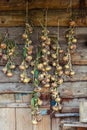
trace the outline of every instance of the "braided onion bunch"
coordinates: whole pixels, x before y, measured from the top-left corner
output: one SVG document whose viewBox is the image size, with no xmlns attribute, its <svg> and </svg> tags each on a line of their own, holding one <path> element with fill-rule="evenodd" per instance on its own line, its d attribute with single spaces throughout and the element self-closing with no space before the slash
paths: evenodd
<svg viewBox="0 0 87 130">
<path fill-rule="evenodd" d="M 50 52 L 52 52 L 51 57 L 51 62 L 53 63 L 51 63 L 53 67 L 52 66 L 53 70 L 54 70 L 52 75 L 51 76 L 51 85 L 50 89 L 51 97 L 51 103 L 52 111 L 57 112 L 55 111 L 60 111 L 62 107 L 61 104 L 61 99 L 58 91 L 58 87 L 63 83 L 63 69 L 61 65 L 60 64 L 60 54 L 64 53 L 63 52 L 63 51 L 60 46 L 59 44 L 59 40 L 57 39 L 53 39 L 53 42 L 51 48 L 52 51 Z"/>
<path fill-rule="evenodd" d="M 76 45 L 77 41 L 75 34 L 75 21 L 70 21 L 69 24 L 69 28 L 66 32 L 67 48 L 67 51 L 64 56 L 63 59 L 64 63 L 65 63 L 64 67 L 65 73 L 64 71 L 65 75 L 69 76 L 73 76 L 75 73 L 73 70 L 71 59 L 71 54 L 74 53 L 75 49 L 76 49 Z"/>
<path fill-rule="evenodd" d="M 23 49 L 23 59 L 21 65 L 20 64 L 19 68 L 21 71 L 20 78 L 23 83 L 29 83 L 31 79 L 32 78 L 28 77 L 27 70 L 31 64 L 32 58 L 33 60 L 32 55 L 33 47 L 32 42 L 30 38 L 30 34 L 32 33 L 32 26 L 31 28 L 30 24 L 26 23 L 26 28 L 24 34 L 23 33 L 22 37 L 25 41 L 25 43 Z"/>
<path fill-rule="evenodd" d="M 12 77 L 13 75 L 13 71 L 16 67 L 16 66 L 13 60 L 14 60 L 14 56 L 15 57 L 17 53 L 16 54 L 16 49 L 17 47 L 15 41 L 11 39 L 8 37 L 8 33 L 6 33 L 4 38 L 3 39 L 3 40 L 0 45 L 0 50 L 2 50 L 2 60 L 6 62 L 5 66 L 2 70 L 4 74 L 5 74 L 9 77 Z"/>
</svg>

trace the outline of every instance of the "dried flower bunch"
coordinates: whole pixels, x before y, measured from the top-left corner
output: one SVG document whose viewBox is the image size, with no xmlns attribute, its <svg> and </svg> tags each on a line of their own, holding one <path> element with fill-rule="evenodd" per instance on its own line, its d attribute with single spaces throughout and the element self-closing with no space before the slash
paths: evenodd
<svg viewBox="0 0 87 130">
<path fill-rule="evenodd" d="M 71 54 L 74 53 L 75 49 L 76 49 L 76 45 L 77 41 L 75 34 L 75 21 L 70 21 L 69 24 L 69 28 L 67 32 L 66 30 L 66 35 L 65 35 L 67 42 L 67 51 L 64 56 L 63 59 L 63 60 L 65 63 L 64 67 L 65 71 L 65 73 L 64 71 L 65 75 L 70 76 L 72 76 L 76 73 L 73 71 L 71 59 Z"/>
<path fill-rule="evenodd" d="M 13 71 L 15 68 L 16 67 L 14 62 L 13 61 L 14 58 L 16 54 L 16 46 L 17 48 L 15 41 L 10 39 L 9 40 L 8 33 L 6 33 L 5 36 L 0 44 L 0 50 L 2 58 L 2 61 L 3 59 L 6 63 L 5 67 L 1 70 L 9 77 L 12 77 L 13 75 Z"/>
<path fill-rule="evenodd" d="M 23 33 L 22 37 L 25 41 L 25 44 L 23 48 L 23 54 L 22 58 L 23 58 L 21 65 L 20 64 L 19 68 L 21 71 L 20 77 L 22 82 L 25 83 L 29 83 L 31 79 L 28 77 L 27 70 L 31 64 L 32 58 L 32 49 L 33 51 L 32 41 L 30 39 L 30 35 L 32 32 L 32 26 L 31 28 L 30 24 L 26 23 L 26 28 L 24 34 Z"/>
</svg>

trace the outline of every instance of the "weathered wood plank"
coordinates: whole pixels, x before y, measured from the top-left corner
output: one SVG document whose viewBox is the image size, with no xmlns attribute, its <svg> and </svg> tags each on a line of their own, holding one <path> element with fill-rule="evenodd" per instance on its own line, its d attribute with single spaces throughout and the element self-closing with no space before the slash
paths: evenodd
<svg viewBox="0 0 87 130">
<path fill-rule="evenodd" d="M 79 111 L 79 106 L 80 102 L 83 102 L 87 100 L 84 98 L 80 98 L 82 99 L 68 99 L 66 100 L 62 99 L 62 108 L 61 112 L 64 113 L 78 113 Z M 10 102 L 3 102 L 1 103 L 0 104 L 0 108 L 30 108 L 31 107 L 30 102 L 15 102 L 17 103 L 13 102 L 14 103 Z M 50 109 L 50 107 L 48 104 L 44 106 L 41 106 L 42 109 L 46 108 L 44 109 Z"/>
<path fill-rule="evenodd" d="M 0 27 L 4 27 L 13 26 L 11 27 L 16 26 L 24 26 L 25 24 L 25 17 L 23 16 L 11 16 L 9 15 L 7 16 L 3 15 L 5 16 L 0 16 Z"/>
<path fill-rule="evenodd" d="M 1 7 L 0 11 L 4 11 L 8 10 L 6 11 L 11 10 L 25 10 L 26 6 L 26 4 L 25 0 L 18 0 L 20 1 L 14 0 L 15 1 L 9 0 L 10 1 L 6 0 L 1 0 L 0 3 L 0 7 Z"/>
<path fill-rule="evenodd" d="M 80 127 L 87 128 L 87 124 L 82 123 L 78 122 L 72 122 L 68 123 L 70 122 L 65 122 L 63 126 L 66 127 Z"/>
<path fill-rule="evenodd" d="M 31 102 L 32 95 L 30 94 L 22 94 L 23 102 Z"/>
<path fill-rule="evenodd" d="M 23 130 L 30 130 L 28 129 L 32 130 L 32 126 L 31 117 L 31 113 L 30 115 L 31 111 L 31 110 L 27 108 L 26 109 L 24 108 L 20 108 L 16 109 L 16 130 L 20 130 L 18 129 Z"/>
<path fill-rule="evenodd" d="M 0 103 L 11 103 L 15 101 L 14 94 L 9 94 L 11 95 L 5 94 L 1 94 L 0 97 Z"/>
<path fill-rule="evenodd" d="M 79 117 L 79 113 L 56 113 L 55 116 L 56 118 L 60 118 L 69 117 Z"/>
<path fill-rule="evenodd" d="M 60 123 L 60 119 L 58 118 L 52 118 L 52 130 L 61 130 L 60 126 L 61 124 Z"/>
<path fill-rule="evenodd" d="M 80 106 L 79 110 L 80 114 L 80 122 L 87 123 L 87 101 L 83 101 L 85 102 L 80 102 Z"/>
<path fill-rule="evenodd" d="M 15 97 L 16 103 L 22 103 L 23 99 L 22 94 L 15 94 Z"/>
<path fill-rule="evenodd" d="M 11 130 L 9 129 L 13 130 L 17 129 L 15 127 L 15 110 L 13 107 L 12 109 L 6 108 L 1 108 L 0 111 L 0 129 L 5 130 Z"/>
<path fill-rule="evenodd" d="M 67 112 L 71 113 L 70 112 L 74 113 L 72 112 L 76 113 L 77 112 L 78 114 L 79 110 L 80 102 L 83 102 L 87 100 L 84 98 L 78 98 L 80 99 L 76 98 L 74 99 L 62 99 L 62 112 L 65 113 L 69 113 Z"/>
<path fill-rule="evenodd" d="M 25 11 L 18 11 L 14 13 L 15 12 L 8 12 L 10 11 L 6 12 L 6 15 L 5 12 L 0 15 L 0 27 L 9 27 L 20 26 L 24 26 L 25 24 Z M 71 13 L 69 11 L 65 10 L 48 10 L 47 17 L 47 26 L 54 26 L 54 27 L 58 25 L 58 21 L 59 21 L 59 25 L 62 26 L 68 26 L 69 21 L 71 16 Z M 29 20 L 33 22 L 32 23 L 35 25 L 33 26 L 41 26 L 40 22 L 44 24 L 44 12 L 41 8 L 41 10 L 30 10 L 29 13 Z M 82 20 L 82 17 L 79 17 L 78 18 L 79 19 L 76 19 L 76 21 L 77 26 L 87 26 L 87 19 L 85 16 L 85 20 Z M 77 18 L 78 15 L 79 16 L 79 11 L 80 10 L 75 10 L 75 11 L 73 10 L 74 15 L 75 13 L 76 18 Z M 55 20 L 52 20 L 53 19 Z"/>
<path fill-rule="evenodd" d="M 31 107 L 30 104 L 30 103 L 26 102 L 28 103 L 20 103 L 22 102 L 14 103 L 16 102 L 10 103 L 6 103 L 2 102 L 4 103 L 0 103 L 0 108 L 27 108 Z"/>
<path fill-rule="evenodd" d="M 70 8 L 70 1 L 68 0 L 67 1 L 63 0 L 62 1 L 60 0 L 52 0 L 50 3 L 50 0 L 44 0 L 46 1 L 42 0 L 39 1 L 37 0 L 32 1 L 34 0 L 30 1 L 29 2 L 29 9 L 37 9 L 46 8 L 50 9 L 48 8 L 53 9 L 68 8 Z M 0 10 L 25 10 L 25 2 L 26 4 L 25 0 L 21 0 L 17 1 L 17 0 L 12 1 L 12 0 L 9 1 L 5 0 L 1 0 L 0 3 L 0 8 L 1 6 Z M 72 7 L 73 8 L 78 8 L 79 6 L 79 0 L 75 0 L 74 2 L 73 0 Z M 86 5 L 87 7 L 87 3 L 86 1 Z"/>
<path fill-rule="evenodd" d="M 65 83 L 59 87 L 59 89 L 61 97 L 67 98 L 80 97 L 87 97 L 87 82 L 71 82 L 69 83 Z"/>
<path fill-rule="evenodd" d="M 17 103 L 13 102 L 14 103 L 0 103 L 0 108 L 31 108 L 31 103 L 29 102 L 22 103 L 20 102 Z M 46 110 L 46 112 L 47 112 L 50 107 L 49 105 L 47 106 L 46 104 L 45 106 L 41 106 L 41 108 Z M 48 113 L 44 114 L 46 115 Z"/>
<path fill-rule="evenodd" d="M 49 115 L 45 115 L 44 117 L 43 115 L 43 118 L 41 122 L 37 122 L 39 123 L 37 125 L 33 125 L 32 128 L 34 130 L 51 130 L 51 120 Z"/>
<path fill-rule="evenodd" d="M 32 93 L 33 87 L 32 83 L 31 85 L 27 84 L 26 85 L 21 83 L 4 83 L 2 84 L 1 82 L 0 87 L 0 93 L 9 93 L 7 94 L 12 93 Z"/>
<path fill-rule="evenodd" d="M 68 26 L 69 21 L 71 16 L 71 13 L 69 11 L 65 10 L 48 10 L 47 15 L 47 26 L 57 26 L 58 25 L 58 21 L 59 21 L 59 25 L 62 26 Z M 40 20 L 43 24 L 44 22 L 44 12 L 41 10 L 42 11 L 38 10 L 33 10 L 29 12 L 30 18 L 32 22 L 33 22 L 35 26 L 40 26 L 40 22 L 39 22 Z M 81 17 L 80 16 L 77 20 L 76 18 L 76 25 L 79 26 L 86 26 L 87 24 L 86 16 L 85 18 L 85 22 L 83 21 Z M 79 10 L 75 10 L 75 12 L 73 9 L 73 13 L 76 17 L 79 16 Z M 76 13 L 77 11 L 77 15 Z M 53 19 L 55 20 L 52 20 Z"/>
<path fill-rule="evenodd" d="M 59 87 L 60 96 L 64 98 L 68 98 L 83 97 L 87 97 L 87 89 L 86 85 L 87 87 L 87 82 L 72 82 L 68 83 L 65 83 Z M 31 84 L 25 84 L 27 85 L 20 83 L 0 83 L 0 93 L 4 93 L 2 94 L 7 93 L 32 93 L 33 87 L 33 85 Z M 47 90 L 43 89 L 42 91 L 49 92 Z"/>
</svg>

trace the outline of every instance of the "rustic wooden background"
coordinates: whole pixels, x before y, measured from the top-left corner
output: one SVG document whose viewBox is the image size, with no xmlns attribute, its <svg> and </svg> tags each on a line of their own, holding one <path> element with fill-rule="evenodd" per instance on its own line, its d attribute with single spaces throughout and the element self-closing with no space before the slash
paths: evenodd
<svg viewBox="0 0 87 130">
<path fill-rule="evenodd" d="M 14 38 L 18 45 L 18 51 L 19 53 L 15 60 L 16 62 L 17 68 L 14 73 L 14 76 L 11 78 L 6 77 L 2 72 L 2 69 L 5 64 L 4 62 L 0 61 L 0 128 L 3 130 L 10 130 L 8 129 L 17 130 L 29 130 L 27 129 L 34 130 L 66 130 L 64 129 L 71 130 L 77 130 L 76 128 L 71 127 L 62 127 L 60 126 L 60 122 L 65 121 L 70 121 L 72 122 L 79 121 L 79 117 L 74 117 L 60 118 L 62 119 L 57 118 L 53 118 L 51 119 L 49 115 L 45 115 L 43 118 L 42 122 L 41 122 L 36 126 L 32 126 L 31 121 L 31 116 L 30 111 L 31 113 L 30 105 L 31 93 L 33 89 L 33 85 L 31 84 L 25 85 L 19 82 L 19 76 L 20 70 L 19 72 L 18 66 L 21 62 L 21 58 L 23 43 L 21 36 L 24 31 L 25 19 L 25 12 L 26 4 L 25 0 L 1 0 L 0 3 L 0 33 L 4 34 L 7 30 L 9 34 L 10 38 Z M 76 73 L 74 77 L 72 78 L 64 78 L 64 83 L 59 88 L 59 90 L 61 94 L 63 109 L 62 108 L 62 113 L 79 113 L 79 103 L 82 101 L 87 100 L 87 26 L 87 19 L 86 10 L 85 13 L 85 18 L 81 15 L 82 14 L 78 15 L 80 10 L 79 9 L 79 0 L 73 0 L 73 4 L 72 5 L 75 16 L 77 23 L 76 32 L 76 36 L 78 40 L 77 47 L 77 49 L 74 55 L 72 55 L 72 59 L 73 67 Z M 65 42 L 64 33 L 67 28 L 68 23 L 70 15 L 70 0 L 50 0 L 44 0 L 29 0 L 29 18 L 35 27 L 32 35 L 31 38 L 33 42 L 34 47 L 36 48 L 39 43 L 38 39 L 41 31 L 41 28 L 38 20 L 44 21 L 44 9 L 48 8 L 48 19 L 47 17 L 48 23 L 48 29 L 50 30 L 50 34 L 55 34 L 57 31 L 57 23 L 59 18 L 60 27 L 59 32 L 60 30 L 60 43 L 61 47 L 65 47 Z M 42 109 L 45 110 L 49 109 L 49 104 L 45 105 L 47 106 L 42 106 L 41 110 Z M 78 128 L 78 130 L 87 130 L 85 128 L 81 129 L 82 128 Z M 86 1 L 86 5 L 85 5 L 87 8 L 87 0 Z"/>
</svg>

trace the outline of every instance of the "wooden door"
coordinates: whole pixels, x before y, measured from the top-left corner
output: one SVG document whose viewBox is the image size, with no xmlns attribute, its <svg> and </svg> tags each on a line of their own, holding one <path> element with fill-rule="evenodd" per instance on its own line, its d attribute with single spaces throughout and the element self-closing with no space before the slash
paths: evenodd
<svg viewBox="0 0 87 130">
<path fill-rule="evenodd" d="M 25 95 L 17 94 L 4 94 L 0 95 L 0 129 L 3 130 L 20 130 L 18 129 L 23 130 L 51 130 L 51 122 L 50 117 L 49 115 L 43 116 L 43 117 L 42 121 L 37 124 L 39 125 L 32 125 L 31 113 L 31 109 L 29 108 L 30 96 L 29 94 Z"/>
</svg>

